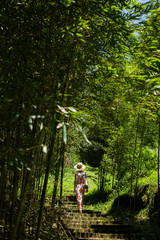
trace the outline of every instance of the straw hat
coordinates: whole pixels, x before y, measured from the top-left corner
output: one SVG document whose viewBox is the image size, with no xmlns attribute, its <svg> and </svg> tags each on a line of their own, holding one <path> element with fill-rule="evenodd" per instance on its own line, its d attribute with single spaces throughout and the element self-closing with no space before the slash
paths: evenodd
<svg viewBox="0 0 160 240">
<path fill-rule="evenodd" d="M 80 171 L 85 169 L 85 167 L 81 162 L 76 165 L 73 167 L 77 170 Z"/>
</svg>

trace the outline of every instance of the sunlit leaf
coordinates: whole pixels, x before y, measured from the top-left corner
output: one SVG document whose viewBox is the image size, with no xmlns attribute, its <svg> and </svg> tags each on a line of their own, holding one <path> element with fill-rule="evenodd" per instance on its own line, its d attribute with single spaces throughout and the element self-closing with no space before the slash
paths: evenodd
<svg viewBox="0 0 160 240">
<path fill-rule="evenodd" d="M 63 113 L 68 114 L 68 112 L 62 107 L 58 105 L 57 104 L 58 109 Z"/>
<path fill-rule="evenodd" d="M 31 171 L 31 168 L 27 167 L 25 168 L 29 171 Z"/>
<path fill-rule="evenodd" d="M 66 145 L 67 142 L 67 128 L 65 123 L 63 126 L 63 140 Z"/>
<path fill-rule="evenodd" d="M 57 129 L 61 128 L 64 124 L 64 122 L 61 122 L 63 123 L 60 123 L 57 125 Z"/>
<path fill-rule="evenodd" d="M 87 143 L 90 144 L 92 143 L 88 140 L 88 139 L 81 126 L 80 125 L 79 129 Z"/>
<path fill-rule="evenodd" d="M 47 153 L 47 146 L 43 145 L 43 147 L 42 148 L 44 153 Z"/>
<path fill-rule="evenodd" d="M 40 130 L 44 129 L 43 128 L 43 122 L 41 122 L 40 126 Z"/>
<path fill-rule="evenodd" d="M 72 107 L 68 107 L 69 110 L 75 113 L 76 112 L 78 111 Z"/>
</svg>

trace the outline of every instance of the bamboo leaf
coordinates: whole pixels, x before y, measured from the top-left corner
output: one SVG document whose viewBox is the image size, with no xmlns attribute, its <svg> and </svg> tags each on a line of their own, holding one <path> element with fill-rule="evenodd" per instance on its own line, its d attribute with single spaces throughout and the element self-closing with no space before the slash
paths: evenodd
<svg viewBox="0 0 160 240">
<path fill-rule="evenodd" d="M 130 73 L 131 75 L 138 67 L 138 65 L 136 65 L 136 67 L 131 70 Z"/>
<path fill-rule="evenodd" d="M 68 112 L 62 107 L 58 105 L 57 104 L 58 109 L 63 113 L 68 114 Z"/>
<path fill-rule="evenodd" d="M 64 122 L 62 122 L 57 125 L 57 129 L 61 128 L 64 124 Z"/>
<path fill-rule="evenodd" d="M 43 145 L 43 147 L 42 148 L 44 153 L 47 153 L 47 146 Z"/>
<path fill-rule="evenodd" d="M 67 142 L 67 129 L 66 124 L 63 124 L 63 140 L 66 145 Z"/>
<path fill-rule="evenodd" d="M 81 126 L 80 125 L 79 129 L 87 143 L 91 145 L 91 143 L 88 139 Z"/>
<path fill-rule="evenodd" d="M 77 110 L 72 107 L 68 107 L 69 110 L 73 112 L 77 112 Z"/>
<path fill-rule="evenodd" d="M 40 126 L 40 130 L 44 129 L 43 128 L 43 122 L 41 122 Z"/>
</svg>

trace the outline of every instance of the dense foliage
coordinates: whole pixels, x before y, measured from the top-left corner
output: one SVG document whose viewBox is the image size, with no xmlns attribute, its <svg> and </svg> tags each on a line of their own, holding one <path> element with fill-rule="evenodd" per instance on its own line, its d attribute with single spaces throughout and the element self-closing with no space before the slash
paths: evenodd
<svg viewBox="0 0 160 240">
<path fill-rule="evenodd" d="M 159 125 L 159 48 L 160 12 L 157 1 L 151 1 L 145 4 L 136 3 L 136 1 L 74 0 L 36 1 L 30 0 L 18 1 L 1 1 L 0 24 L 0 90 L 1 96 L 0 115 L 0 146 L 1 150 L 0 173 L 0 219 L 9 239 L 23 239 L 17 235 L 23 223 L 25 230 L 27 222 L 37 227 L 32 234 L 37 240 L 39 236 L 48 180 L 50 172 L 54 177 L 52 203 L 55 203 L 58 182 L 61 182 L 61 196 L 63 181 L 63 171 L 65 164 L 77 161 L 76 157 L 94 166 L 99 166 L 100 172 L 100 191 L 104 194 L 105 179 L 109 173 L 112 177 L 112 188 L 116 188 L 118 196 L 120 190 L 127 182 L 131 194 L 136 193 L 139 177 L 146 174 L 151 170 L 159 168 L 159 139 L 158 133 Z M 38 205 L 38 217 L 33 220 L 31 208 L 36 201 Z M 141 19 L 142 14 L 150 14 L 145 19 Z M 29 213 L 25 215 L 26 208 Z M 61 180 L 58 179 L 61 172 Z M 31 233 L 24 231 L 26 235 Z"/>
</svg>

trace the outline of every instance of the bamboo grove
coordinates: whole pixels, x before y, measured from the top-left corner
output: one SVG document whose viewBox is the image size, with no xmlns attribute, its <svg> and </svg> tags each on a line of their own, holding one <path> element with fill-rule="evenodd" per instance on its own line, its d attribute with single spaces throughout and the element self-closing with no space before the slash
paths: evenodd
<svg viewBox="0 0 160 240">
<path fill-rule="evenodd" d="M 159 157 L 160 131 L 159 86 L 160 48 L 159 44 L 160 20 L 160 9 L 157 1 L 151 1 L 146 4 L 120 0 L 110 1 L 83 0 L 45 1 L 37 0 L 11 1 L 5 0 L 0 3 L 1 8 L 0 17 L 0 91 L 1 95 L 0 120 L 0 222 L 4 221 L 9 230 L 8 239 L 22 239 L 19 235 L 22 223 L 36 226 L 36 232 L 31 233 L 34 239 L 38 240 L 42 222 L 48 179 L 50 173 L 54 174 L 52 202 L 54 208 L 58 182 L 63 183 L 63 171 L 65 160 L 65 153 L 71 156 L 71 149 L 80 153 L 89 164 L 100 167 L 100 190 L 104 192 L 104 185 L 107 174 L 112 176 L 111 188 L 116 189 L 118 195 L 121 187 L 128 184 L 130 188 L 130 194 L 136 194 L 139 177 L 152 169 L 157 169 L 157 185 L 159 193 Z M 32 205 L 37 206 L 38 214 L 32 217 Z M 143 14 L 148 17 L 141 18 Z"/>
</svg>

